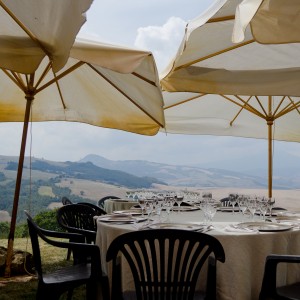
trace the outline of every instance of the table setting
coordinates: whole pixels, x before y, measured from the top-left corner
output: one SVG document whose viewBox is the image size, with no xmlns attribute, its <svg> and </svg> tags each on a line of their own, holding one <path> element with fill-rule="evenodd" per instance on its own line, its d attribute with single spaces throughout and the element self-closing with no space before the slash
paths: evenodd
<svg viewBox="0 0 300 300">
<path fill-rule="evenodd" d="M 97 218 L 97 232 L 96 243 L 99 247 L 102 254 L 101 258 L 104 270 L 103 271 L 110 276 L 110 270 L 105 260 L 106 251 L 112 240 L 121 234 L 137 230 L 164 229 L 178 229 L 195 231 L 213 235 L 221 242 L 225 250 L 226 262 L 218 266 L 217 277 L 217 300 L 238 299 L 251 300 L 258 299 L 263 273 L 265 258 L 269 253 L 284 254 L 300 254 L 300 212 L 284 211 L 278 211 L 271 213 L 273 202 L 266 211 L 260 208 L 259 203 L 262 199 L 253 195 L 238 195 L 236 204 L 229 206 L 226 211 L 220 210 L 221 205 L 211 197 L 202 197 L 202 195 L 184 195 L 180 206 L 176 205 L 174 193 L 165 193 L 169 196 L 165 198 L 162 192 L 159 199 L 152 195 L 144 198 L 141 205 L 124 210 L 117 210 L 103 217 Z M 281 271 L 279 278 L 279 283 L 284 284 L 299 280 L 300 269 L 296 271 L 289 266 L 285 266 Z M 130 289 L 134 288 L 132 280 L 127 276 L 126 265 L 122 265 L 123 276 L 122 281 L 124 289 Z M 252 214 L 250 211 L 248 201 L 250 197 L 255 200 Z M 237 289 L 241 285 L 244 289 Z M 239 262 L 241 257 L 243 264 Z M 201 282 L 199 288 L 203 287 Z M 191 207 L 189 210 L 184 207 Z"/>
</svg>

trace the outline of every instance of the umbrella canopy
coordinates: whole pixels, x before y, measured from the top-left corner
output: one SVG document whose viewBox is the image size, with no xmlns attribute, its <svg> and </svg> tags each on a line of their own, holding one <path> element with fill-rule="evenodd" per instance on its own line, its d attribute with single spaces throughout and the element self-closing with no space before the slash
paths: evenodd
<svg viewBox="0 0 300 300">
<path fill-rule="evenodd" d="M 300 142 L 300 133 L 298 129 L 300 124 L 299 98 L 300 94 L 300 44 L 289 42 L 295 35 L 288 37 L 284 34 L 277 36 L 276 28 L 283 26 L 282 31 L 289 32 L 293 27 L 292 21 L 282 25 L 281 20 L 290 20 L 299 13 L 300 7 L 299 2 L 290 0 L 284 2 L 284 8 L 273 0 L 218 0 L 200 16 L 192 21 L 187 26 L 185 36 L 175 58 L 162 76 L 161 84 L 164 90 L 178 93 L 165 93 L 165 115 L 167 132 L 191 134 L 201 134 L 263 138 L 268 139 L 269 153 L 269 197 L 272 197 L 272 140 L 295 141 Z M 265 33 L 260 36 L 260 40 L 256 41 L 256 34 L 260 35 L 261 28 Z M 238 17 L 235 24 L 235 14 L 236 10 Z M 274 38 L 266 33 L 268 29 Z M 276 24 L 273 28 L 266 24 Z M 246 27 L 249 22 L 251 26 Z"/>
<path fill-rule="evenodd" d="M 119 129 L 146 135 L 155 135 L 164 123 L 162 96 L 156 67 L 152 54 L 149 52 L 109 45 L 102 44 L 96 41 L 77 39 L 74 44 L 75 37 L 85 20 L 84 13 L 89 7 L 93 0 L 69 0 L 65 1 L 55 0 L 42 0 L 37 2 L 33 0 L 20 0 L 16 1 L 0 1 L 0 67 L 2 71 L 0 75 L 0 122 L 15 122 L 24 121 L 23 133 L 22 138 L 8 245 L 7 261 L 5 275 L 10 277 L 10 269 L 17 212 L 29 119 L 33 121 L 67 121 L 82 122 L 98 126 Z"/>
</svg>

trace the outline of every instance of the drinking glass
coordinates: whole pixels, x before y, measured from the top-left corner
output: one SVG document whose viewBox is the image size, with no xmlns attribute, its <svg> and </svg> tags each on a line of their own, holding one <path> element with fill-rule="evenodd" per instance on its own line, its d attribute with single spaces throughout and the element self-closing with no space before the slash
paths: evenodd
<svg viewBox="0 0 300 300">
<path fill-rule="evenodd" d="M 247 197 L 245 196 L 239 196 L 238 201 L 239 208 L 242 213 L 243 216 L 243 218 L 247 209 Z"/>
<path fill-rule="evenodd" d="M 144 212 L 146 203 L 146 199 L 144 197 L 140 197 L 139 199 L 138 197 L 138 202 L 141 208 L 142 212 L 142 216 L 144 217 Z"/>
<path fill-rule="evenodd" d="M 148 219 L 147 223 L 149 223 L 150 220 L 150 216 L 153 210 L 153 200 L 151 199 L 152 200 L 148 199 L 145 199 L 145 210 L 147 214 L 147 221 Z"/>
<path fill-rule="evenodd" d="M 261 212 L 263 220 L 264 221 L 265 221 L 265 217 L 267 212 L 269 209 L 269 203 L 264 199 L 263 199 L 258 202 L 259 208 Z"/>
<path fill-rule="evenodd" d="M 207 216 L 207 224 L 210 225 L 214 216 L 215 216 L 217 210 L 215 206 L 210 204 L 207 204 L 205 211 Z"/>
<path fill-rule="evenodd" d="M 257 202 L 256 198 L 250 198 L 248 201 L 248 208 L 250 212 L 252 218 L 252 222 L 254 219 L 255 213 L 257 209 Z"/>
<path fill-rule="evenodd" d="M 178 194 L 175 195 L 174 200 L 176 204 L 177 202 L 178 208 L 178 213 L 180 213 L 180 206 L 183 201 L 184 197 L 183 194 L 178 193 Z"/>
<path fill-rule="evenodd" d="M 229 198 L 228 202 L 229 200 L 229 205 L 232 205 L 232 214 L 234 214 L 235 205 L 237 204 L 237 195 L 235 194 L 229 194 L 229 195 L 228 199 Z"/>
<path fill-rule="evenodd" d="M 272 209 L 275 203 L 275 198 L 271 197 L 266 198 L 267 200 L 270 213 L 270 217 L 272 217 Z"/>
</svg>

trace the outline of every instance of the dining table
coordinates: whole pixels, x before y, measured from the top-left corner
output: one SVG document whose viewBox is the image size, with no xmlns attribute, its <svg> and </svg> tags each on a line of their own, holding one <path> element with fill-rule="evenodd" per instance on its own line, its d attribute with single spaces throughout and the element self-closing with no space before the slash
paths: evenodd
<svg viewBox="0 0 300 300">
<path fill-rule="evenodd" d="M 120 211 L 130 209 L 132 206 L 137 205 L 138 205 L 138 202 L 131 199 L 109 199 L 104 201 L 104 209 L 107 213 L 111 213 L 115 211 Z"/>
<path fill-rule="evenodd" d="M 213 236 L 219 240 L 224 248 L 226 260 L 222 263 L 217 263 L 217 300 L 258 300 L 264 272 L 265 258 L 270 254 L 300 254 L 300 227 L 285 223 L 263 221 L 259 215 L 252 218 L 239 212 L 232 212 L 229 207 L 218 210 L 209 226 L 203 223 L 203 213 L 198 207 L 184 208 L 179 212 L 175 211 L 170 213 L 169 218 L 163 211 L 161 216 L 153 216 L 145 222 L 143 215 L 133 222 L 114 222 L 114 215 L 106 215 L 106 219 L 102 217 L 97 218 L 97 228 L 96 243 L 100 249 L 103 272 L 107 274 L 111 284 L 112 272 L 111 263 L 106 263 L 106 255 L 108 247 L 117 236 L 135 230 L 147 230 L 151 228 L 175 228 L 189 230 L 196 230 L 200 229 L 204 232 Z M 300 266 L 293 264 L 280 264 L 277 278 L 279 286 L 300 281 Z M 134 283 L 124 259 L 121 263 L 122 285 L 123 290 L 134 290 Z M 206 277 L 201 275 L 196 288 L 205 289 Z M 263 227 L 265 223 L 265 230 L 256 230 Z"/>
</svg>

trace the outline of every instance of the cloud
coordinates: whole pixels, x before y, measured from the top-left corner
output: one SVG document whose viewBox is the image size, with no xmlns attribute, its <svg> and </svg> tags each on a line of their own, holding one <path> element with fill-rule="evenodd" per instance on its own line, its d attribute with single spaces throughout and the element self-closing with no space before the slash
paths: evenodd
<svg viewBox="0 0 300 300">
<path fill-rule="evenodd" d="M 156 60 L 157 64 L 159 70 L 163 70 L 173 57 L 176 53 L 184 34 L 186 23 L 185 21 L 178 17 L 170 17 L 164 25 L 160 26 L 152 26 L 142 27 L 138 28 L 137 32 L 137 36 L 135 40 L 135 46 L 139 48 L 150 50 L 153 54 Z"/>
</svg>

